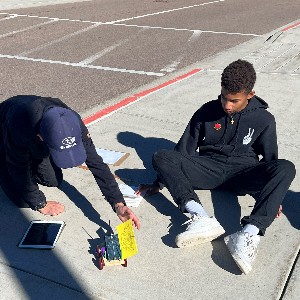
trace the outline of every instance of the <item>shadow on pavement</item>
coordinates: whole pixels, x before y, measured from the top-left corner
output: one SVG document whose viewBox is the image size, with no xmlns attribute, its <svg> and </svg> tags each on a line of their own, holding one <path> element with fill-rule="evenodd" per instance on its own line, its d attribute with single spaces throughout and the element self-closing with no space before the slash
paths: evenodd
<svg viewBox="0 0 300 300">
<path fill-rule="evenodd" d="M 136 153 L 143 163 L 144 169 L 120 169 L 115 172 L 118 177 L 123 178 L 127 178 L 136 185 L 140 183 L 145 183 L 152 182 L 156 177 L 156 173 L 153 169 L 152 164 L 152 157 L 155 152 L 162 149 L 174 149 L 175 143 L 166 139 L 162 138 L 158 138 L 152 137 L 146 138 L 136 133 L 132 132 L 124 131 L 126 132 L 119 132 L 117 136 L 117 140 L 122 144 L 128 147 L 135 149 Z"/>
<path fill-rule="evenodd" d="M 21 249 L 17 247 L 31 220 L 29 220 L 23 215 L 21 210 L 14 205 L 5 195 L 0 188 L 1 209 L 0 210 L 1 217 L 0 238 L 1 264 L 9 267 L 10 271 L 14 272 L 15 279 L 16 283 L 22 286 L 24 297 L 30 299 L 39 299 L 42 295 L 37 293 L 37 282 L 44 280 L 50 284 L 46 284 L 43 288 L 43 299 L 51 299 L 55 295 L 58 297 L 61 291 L 60 297 L 65 297 L 68 293 L 67 291 L 77 292 L 76 298 L 81 299 L 89 299 L 80 283 L 71 274 L 68 268 L 57 255 L 54 250 Z M 57 289 L 51 293 L 51 285 L 53 289 L 53 283 L 64 289 Z M 35 277 L 37 281 L 31 281 Z"/>
<path fill-rule="evenodd" d="M 149 197 L 145 197 L 145 200 L 154 207 L 155 207 L 158 212 L 165 216 L 170 217 L 170 223 L 168 227 L 169 231 L 168 234 L 162 237 L 162 241 L 165 245 L 173 248 L 177 248 L 175 241 L 175 237 L 186 228 L 181 225 L 189 219 L 185 215 L 181 213 L 177 206 L 168 199 L 163 195 L 163 194 L 159 193 Z"/>
<path fill-rule="evenodd" d="M 152 163 L 152 157 L 155 152 L 162 149 L 174 149 L 175 143 L 167 139 L 152 137 L 146 138 L 136 133 L 127 131 L 118 133 L 117 138 L 120 143 L 130 148 L 134 148 L 138 156 L 141 160 L 145 169 L 120 169 L 115 172 L 121 178 L 129 178 L 136 185 L 143 183 L 152 183 L 156 177 L 156 173 L 153 168 Z M 153 206 L 162 215 L 170 217 L 170 224 L 168 227 L 169 231 L 168 234 L 162 237 L 163 244 L 176 249 L 175 238 L 182 230 L 182 225 L 188 218 L 180 212 L 176 205 L 166 198 L 163 194 L 159 193 L 150 197 L 145 196 L 145 200 Z"/>
<path fill-rule="evenodd" d="M 211 196 L 214 209 L 214 213 L 217 220 L 218 220 L 225 230 L 225 234 L 216 240 L 212 241 L 212 246 L 213 248 L 211 256 L 216 265 L 225 270 L 235 275 L 241 275 L 242 273 L 233 260 L 224 242 L 223 237 L 242 229 L 240 223 L 241 215 L 241 208 L 238 202 L 238 198 L 236 194 L 228 191 L 222 190 L 211 190 Z"/>
<path fill-rule="evenodd" d="M 296 229 L 300 230 L 300 192 L 296 192 L 289 190 L 287 193 L 285 198 L 282 204 L 283 209 L 282 210 L 283 214 L 286 215 L 287 218 L 292 226 Z"/>
<path fill-rule="evenodd" d="M 157 177 L 152 165 L 152 155 L 157 151 L 163 149 L 174 149 L 175 143 L 163 138 L 146 138 L 138 134 L 131 132 L 120 132 L 117 136 L 118 141 L 124 145 L 135 149 L 137 154 L 143 163 L 145 170 L 137 169 L 125 169 L 117 170 L 116 173 L 120 178 L 129 178 L 136 186 L 140 183 L 146 183 L 153 182 L 153 179 Z M 241 220 L 241 208 L 239 204 L 237 194 L 223 190 L 212 190 L 211 195 L 215 216 L 220 223 L 224 228 L 226 232 L 224 236 L 231 234 L 241 229 L 240 218 Z M 150 204 L 156 208 L 158 212 L 166 216 L 170 216 L 170 220 L 169 233 L 161 238 L 164 244 L 170 247 L 176 248 L 175 239 L 176 235 L 184 230 L 181 226 L 188 218 L 180 212 L 174 204 L 161 194 L 158 194 L 153 196 L 145 198 Z M 212 242 L 213 249 L 212 254 L 212 258 L 215 263 L 223 269 L 233 274 L 238 275 L 242 274 L 240 270 L 233 261 L 223 240 L 223 235 L 220 238 Z M 284 213 L 294 228 L 300 229 L 300 194 L 289 190 L 282 204 Z"/>
<path fill-rule="evenodd" d="M 214 213 L 216 218 L 224 228 L 226 232 L 226 234 L 230 234 L 235 232 L 241 229 L 240 221 L 241 215 L 241 208 L 238 202 L 238 198 L 236 194 L 228 191 L 220 190 L 211 190 L 211 196 L 214 209 Z"/>
<path fill-rule="evenodd" d="M 104 235 L 108 235 L 113 233 L 111 226 L 102 220 L 101 221 L 101 216 L 98 211 L 96 211 L 90 202 L 72 185 L 67 182 L 68 181 L 63 180 L 63 181 L 59 187 L 60 190 L 65 193 L 68 198 L 81 210 L 88 219 L 98 225 L 99 225 L 99 229 L 97 230 L 97 234 L 99 238 L 92 238 L 87 231 L 83 228 L 87 235 L 91 237 L 91 239 L 87 239 L 90 245 L 89 253 L 96 255 L 95 254 L 96 246 L 102 244 L 104 240 Z M 96 258 L 92 258 L 93 262 L 96 267 L 99 268 L 98 261 Z"/>
<path fill-rule="evenodd" d="M 224 236 L 235 232 L 241 229 L 240 221 L 241 215 L 241 211 L 237 196 L 233 193 L 225 191 L 218 190 L 216 191 L 211 191 L 212 195 L 212 199 L 215 211 L 215 216 L 224 228 L 226 232 Z M 213 261 L 221 268 L 235 275 L 241 275 L 242 273 L 236 265 L 231 256 L 223 240 L 223 237 L 220 238 L 212 242 L 213 249 L 212 256 Z M 299 230 L 300 228 L 300 193 L 289 190 L 282 204 L 282 211 L 286 216 L 292 226 Z"/>
</svg>

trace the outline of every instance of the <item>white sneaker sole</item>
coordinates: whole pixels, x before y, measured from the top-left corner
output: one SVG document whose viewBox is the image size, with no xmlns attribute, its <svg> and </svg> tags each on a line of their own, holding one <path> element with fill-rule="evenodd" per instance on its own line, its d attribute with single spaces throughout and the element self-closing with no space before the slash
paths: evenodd
<svg viewBox="0 0 300 300">
<path fill-rule="evenodd" d="M 247 275 L 252 269 L 252 267 L 247 264 L 244 263 L 244 262 L 237 253 L 234 248 L 233 249 L 229 243 L 229 236 L 226 236 L 224 239 L 226 245 L 231 255 L 235 262 L 243 273 Z"/>
<path fill-rule="evenodd" d="M 175 240 L 176 245 L 180 248 L 195 246 L 201 244 L 212 241 L 220 236 L 225 233 L 225 231 L 221 226 L 213 229 L 208 232 L 204 233 L 194 232 L 184 232 L 178 235 Z"/>
</svg>

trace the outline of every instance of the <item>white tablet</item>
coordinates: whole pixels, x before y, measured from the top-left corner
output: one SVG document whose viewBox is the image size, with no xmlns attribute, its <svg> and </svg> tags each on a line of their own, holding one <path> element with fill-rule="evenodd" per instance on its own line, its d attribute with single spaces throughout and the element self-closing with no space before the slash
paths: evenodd
<svg viewBox="0 0 300 300">
<path fill-rule="evenodd" d="M 63 228 L 64 228 L 65 224 L 63 221 L 31 221 L 31 222 L 26 232 L 18 246 L 21 248 L 27 248 L 48 249 L 53 249 L 55 246 Z"/>
</svg>

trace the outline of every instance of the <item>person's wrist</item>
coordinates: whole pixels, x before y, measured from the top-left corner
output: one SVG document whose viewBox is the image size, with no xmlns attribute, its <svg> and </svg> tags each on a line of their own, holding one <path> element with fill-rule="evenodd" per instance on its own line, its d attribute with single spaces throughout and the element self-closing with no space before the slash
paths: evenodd
<svg viewBox="0 0 300 300">
<path fill-rule="evenodd" d="M 38 211 L 44 208 L 47 204 L 46 200 L 45 202 L 42 202 L 38 203 L 34 206 L 31 208 L 35 211 Z"/>
<path fill-rule="evenodd" d="M 114 211 L 117 212 L 119 208 L 126 206 L 125 203 L 121 202 L 117 203 L 114 205 Z"/>
</svg>

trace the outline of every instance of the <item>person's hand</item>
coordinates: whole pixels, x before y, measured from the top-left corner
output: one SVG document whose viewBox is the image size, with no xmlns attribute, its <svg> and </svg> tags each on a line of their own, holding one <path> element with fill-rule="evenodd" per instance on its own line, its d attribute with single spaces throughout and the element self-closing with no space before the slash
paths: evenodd
<svg viewBox="0 0 300 300">
<path fill-rule="evenodd" d="M 151 196 L 159 192 L 160 189 L 159 186 L 153 183 L 151 184 L 140 184 L 135 192 L 135 194 L 139 196 L 142 195 L 147 196 Z"/>
<path fill-rule="evenodd" d="M 280 205 L 278 212 L 276 216 L 276 218 L 279 218 L 282 212 L 282 205 Z"/>
<path fill-rule="evenodd" d="M 140 222 L 139 220 L 129 207 L 126 206 L 122 203 L 117 203 L 115 206 L 115 208 L 117 215 L 122 222 L 124 222 L 130 219 L 131 219 L 134 226 L 138 229 L 140 229 Z"/>
<path fill-rule="evenodd" d="M 47 201 L 47 203 L 45 207 L 41 209 L 37 210 L 44 215 L 48 215 L 55 216 L 63 212 L 64 210 L 64 205 L 56 201 Z"/>
</svg>

